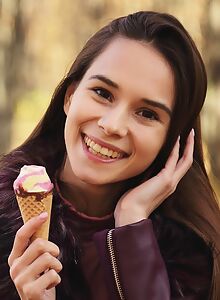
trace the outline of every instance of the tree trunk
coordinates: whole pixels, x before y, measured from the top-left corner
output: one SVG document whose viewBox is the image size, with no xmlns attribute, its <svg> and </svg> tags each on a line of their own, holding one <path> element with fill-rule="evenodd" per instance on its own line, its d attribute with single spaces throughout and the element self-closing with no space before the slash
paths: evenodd
<svg viewBox="0 0 220 300">
<path fill-rule="evenodd" d="M 0 93 L 0 155 L 7 152 L 11 143 L 12 125 L 13 116 L 17 101 L 21 93 L 22 86 L 23 86 L 21 73 L 24 54 L 25 30 L 23 25 L 21 0 L 15 0 L 7 2 L 7 8 L 4 12 L 4 6 L 2 1 L 0 1 L 0 22 L 3 33 L 0 42 L 0 76 L 1 76 Z"/>
</svg>

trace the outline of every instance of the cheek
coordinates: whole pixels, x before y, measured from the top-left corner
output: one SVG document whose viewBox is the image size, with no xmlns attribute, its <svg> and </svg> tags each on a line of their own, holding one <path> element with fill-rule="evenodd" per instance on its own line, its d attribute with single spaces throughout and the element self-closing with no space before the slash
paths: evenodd
<svg viewBox="0 0 220 300">
<path fill-rule="evenodd" d="M 80 102 L 81 101 L 77 101 L 77 99 L 72 98 L 72 101 L 69 109 L 67 115 L 65 129 L 65 133 L 66 137 L 68 136 L 76 130 L 78 129 L 78 127 L 85 119 L 86 110 Z"/>
<path fill-rule="evenodd" d="M 140 162 L 137 164 L 141 165 L 142 164 L 144 170 L 151 165 L 152 162 L 154 161 L 158 154 L 165 140 L 165 137 L 166 133 L 152 130 L 152 131 L 145 135 L 147 138 L 140 137 L 137 141 L 136 151 L 137 159 Z"/>
<path fill-rule="evenodd" d="M 75 110 L 70 109 L 67 115 L 64 131 L 64 135 L 65 141 L 67 147 L 70 147 L 75 140 L 79 131 L 79 127 L 78 125 L 80 122 L 79 116 L 75 111 Z"/>
<path fill-rule="evenodd" d="M 83 95 L 82 93 L 79 93 L 73 96 L 70 108 L 68 114 L 67 113 L 68 118 L 72 124 L 81 125 L 81 124 L 94 119 L 95 118 L 96 118 L 101 115 L 100 105 L 97 103 L 87 95 Z"/>
</svg>

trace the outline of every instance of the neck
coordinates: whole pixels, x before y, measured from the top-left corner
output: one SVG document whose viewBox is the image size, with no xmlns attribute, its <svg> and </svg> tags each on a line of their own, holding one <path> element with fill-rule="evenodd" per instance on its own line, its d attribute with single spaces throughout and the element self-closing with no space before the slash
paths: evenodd
<svg viewBox="0 0 220 300">
<path fill-rule="evenodd" d="M 120 197 L 125 191 L 125 184 L 119 183 L 115 183 L 103 185 L 95 185 L 89 184 L 80 180 L 77 176 L 71 172 L 71 176 L 67 172 L 66 174 L 63 169 L 58 177 L 58 181 L 61 193 L 67 199 L 72 202 L 77 211 L 82 212 L 89 216 L 97 217 L 101 217 L 114 212 L 116 204 Z"/>
</svg>

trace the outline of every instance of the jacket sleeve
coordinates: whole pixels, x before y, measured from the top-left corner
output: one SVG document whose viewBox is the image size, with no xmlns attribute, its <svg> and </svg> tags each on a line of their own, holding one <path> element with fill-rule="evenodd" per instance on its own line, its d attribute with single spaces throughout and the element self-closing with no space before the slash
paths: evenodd
<svg viewBox="0 0 220 300">
<path fill-rule="evenodd" d="M 164 300 L 168 299 L 177 300 L 208 300 L 212 279 L 213 259 L 211 250 L 200 237 L 184 225 L 173 220 L 156 216 L 152 221 L 148 219 L 124 226 L 116 228 L 112 231 L 112 246 L 115 257 L 115 263 L 118 269 L 114 272 L 111 261 L 110 249 L 107 242 L 109 230 L 100 231 L 94 235 L 94 240 L 97 246 L 109 291 L 110 299 L 113 300 L 123 299 L 130 300 Z M 119 283 L 119 289 L 116 283 L 117 282 L 115 273 L 118 273 Z M 122 296 L 118 292 L 121 286 Z"/>
<path fill-rule="evenodd" d="M 98 232 L 93 236 L 99 253 L 102 266 L 103 267 L 106 281 L 109 291 L 110 299 L 113 300 L 123 299 L 130 300 L 166 300 L 170 299 L 170 287 L 166 267 L 164 262 L 160 253 L 159 247 L 154 234 L 152 223 L 150 219 L 145 219 L 135 223 L 119 227 L 112 230 L 112 239 L 109 238 L 109 230 L 105 230 Z M 107 242 L 111 240 L 110 244 Z"/>
</svg>

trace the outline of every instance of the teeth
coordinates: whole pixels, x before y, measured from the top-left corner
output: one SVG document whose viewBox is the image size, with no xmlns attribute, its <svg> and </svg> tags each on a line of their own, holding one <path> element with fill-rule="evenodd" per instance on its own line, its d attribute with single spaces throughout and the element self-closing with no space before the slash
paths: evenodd
<svg viewBox="0 0 220 300">
<path fill-rule="evenodd" d="M 91 141 L 90 146 L 92 148 L 94 147 L 92 146 L 96 146 L 95 145 L 94 141 Z M 95 150 L 95 149 L 94 148 L 94 150 Z"/>
<path fill-rule="evenodd" d="M 87 145 L 89 147 L 89 151 L 92 153 L 101 157 L 106 157 L 118 158 L 120 157 L 120 153 L 109 149 L 105 147 L 102 147 L 98 144 L 97 144 L 89 138 L 86 135 L 84 138 L 84 141 Z"/>
<path fill-rule="evenodd" d="M 113 152 L 112 157 L 115 158 L 117 157 L 118 153 L 117 152 Z"/>
<path fill-rule="evenodd" d="M 98 153 L 95 151 L 91 148 L 89 148 L 89 151 L 94 154 L 96 155 Z"/>
<path fill-rule="evenodd" d="M 109 150 L 107 154 L 107 156 L 112 156 L 113 152 L 112 150 Z"/>
<path fill-rule="evenodd" d="M 100 152 L 101 148 L 101 146 L 97 144 L 96 144 L 92 147 L 96 152 Z"/>
<path fill-rule="evenodd" d="M 103 146 L 99 152 L 104 155 L 107 155 L 108 151 L 108 149 L 104 147 Z"/>
</svg>

